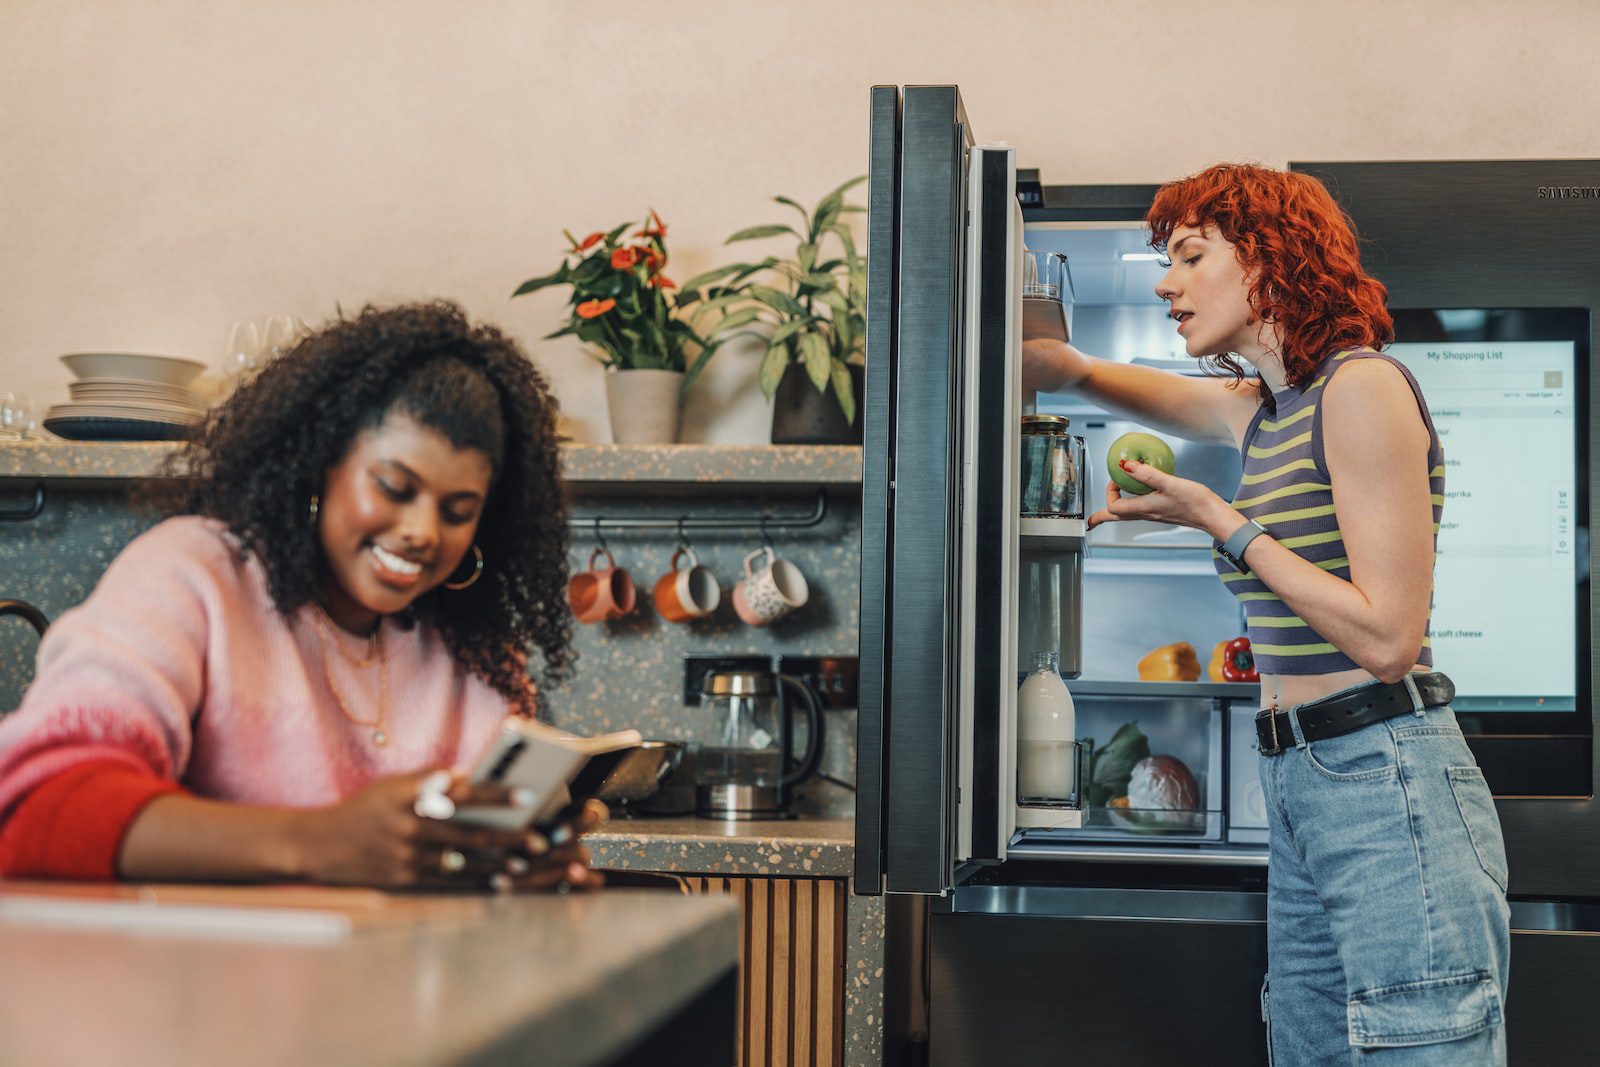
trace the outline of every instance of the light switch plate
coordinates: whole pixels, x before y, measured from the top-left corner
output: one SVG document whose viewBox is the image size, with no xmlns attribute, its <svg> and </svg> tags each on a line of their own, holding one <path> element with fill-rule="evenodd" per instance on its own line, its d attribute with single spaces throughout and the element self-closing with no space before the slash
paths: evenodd
<svg viewBox="0 0 1600 1067">
<path fill-rule="evenodd" d="M 825 708 L 834 709 L 859 707 L 859 658 L 855 656 L 804 656 L 781 654 L 778 658 L 778 668 L 781 673 L 797 676 L 812 686 L 822 696 Z"/>
</svg>

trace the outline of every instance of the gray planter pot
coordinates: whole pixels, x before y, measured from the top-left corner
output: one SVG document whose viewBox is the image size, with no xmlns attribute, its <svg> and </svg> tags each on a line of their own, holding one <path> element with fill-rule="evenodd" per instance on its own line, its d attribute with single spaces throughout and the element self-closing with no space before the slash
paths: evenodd
<svg viewBox="0 0 1600 1067">
<path fill-rule="evenodd" d="M 856 417 L 853 425 L 846 422 L 831 381 L 825 393 L 817 390 L 800 364 L 790 363 L 775 392 L 771 440 L 772 444 L 861 444 L 863 439 L 864 364 L 849 364 L 856 403 Z"/>
</svg>

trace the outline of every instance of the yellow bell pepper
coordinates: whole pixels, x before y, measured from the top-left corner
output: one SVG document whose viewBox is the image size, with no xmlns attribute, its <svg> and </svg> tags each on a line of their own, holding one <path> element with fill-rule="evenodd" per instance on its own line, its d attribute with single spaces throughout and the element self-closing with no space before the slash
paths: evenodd
<svg viewBox="0 0 1600 1067">
<path fill-rule="evenodd" d="M 1179 642 L 1154 649 L 1138 661 L 1137 668 L 1140 681 L 1194 681 L 1200 678 L 1200 666 L 1196 650 L 1187 642 Z"/>
</svg>

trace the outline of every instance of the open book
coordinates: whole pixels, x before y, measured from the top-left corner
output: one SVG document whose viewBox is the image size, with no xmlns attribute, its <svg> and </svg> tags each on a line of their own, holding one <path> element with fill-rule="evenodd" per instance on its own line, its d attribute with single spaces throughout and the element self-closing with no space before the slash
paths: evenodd
<svg viewBox="0 0 1600 1067">
<path fill-rule="evenodd" d="M 533 720 L 507 717 L 498 736 L 475 766 L 470 779 L 475 783 L 491 783 L 528 790 L 532 795 L 531 803 L 519 806 L 461 806 L 453 819 L 466 824 L 511 829 L 554 823 L 570 805 L 578 804 L 599 794 L 602 784 L 641 742 L 639 731 L 630 729 L 589 737 L 572 734 Z"/>
</svg>

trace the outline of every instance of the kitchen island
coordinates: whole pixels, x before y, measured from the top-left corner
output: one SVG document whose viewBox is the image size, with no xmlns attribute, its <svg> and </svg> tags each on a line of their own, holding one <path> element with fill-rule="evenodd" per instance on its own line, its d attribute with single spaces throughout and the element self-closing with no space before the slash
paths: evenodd
<svg viewBox="0 0 1600 1067">
<path fill-rule="evenodd" d="M 693 816 L 616 818 L 585 837 L 598 869 L 673 874 L 694 893 L 738 900 L 743 919 L 739 1039 L 743 1065 L 808 1062 L 860 1067 L 884 1062 L 886 922 L 883 896 L 855 896 L 851 883 L 854 860 L 854 818 L 834 788 L 812 782 L 812 800 L 825 810 L 787 820 L 731 821 L 700 819 Z"/>
<path fill-rule="evenodd" d="M 738 923 L 733 901 L 656 891 L 506 897 L 414 895 L 298 887 L 98 886 L 0 882 L 0 1063 L 114 1063 L 130 1067 L 310 1064 L 364 1065 L 717 1063 L 732 1060 Z"/>
</svg>

